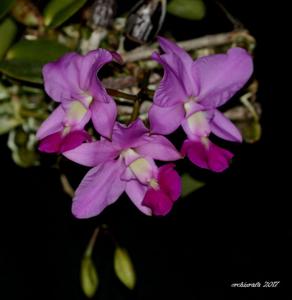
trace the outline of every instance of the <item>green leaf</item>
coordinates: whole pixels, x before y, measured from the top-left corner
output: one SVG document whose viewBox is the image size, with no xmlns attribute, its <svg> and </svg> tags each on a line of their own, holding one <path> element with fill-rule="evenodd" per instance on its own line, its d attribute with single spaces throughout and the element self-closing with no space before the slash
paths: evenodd
<svg viewBox="0 0 292 300">
<path fill-rule="evenodd" d="M 0 59 L 3 58 L 3 57 L 13 41 L 17 33 L 17 27 L 15 23 L 12 19 L 8 18 L 7 18 L 0 22 L 0 35 L 1 39 L 0 46 Z"/>
<path fill-rule="evenodd" d="M 192 20 L 200 20 L 205 17 L 206 9 L 204 3 L 202 0 L 172 0 L 168 5 L 167 9 L 169 13 L 181 18 Z"/>
<path fill-rule="evenodd" d="M 127 250 L 119 247 L 118 246 L 115 250 L 114 257 L 114 269 L 117 276 L 124 285 L 128 288 L 132 290 L 135 286 L 136 282 L 136 277 L 133 265 L 128 253 Z"/>
<path fill-rule="evenodd" d="M 190 176 L 190 175 L 186 173 L 182 175 L 182 192 L 181 196 L 184 197 L 188 196 L 190 194 L 199 189 L 205 185 L 205 183 L 197 180 Z"/>
<path fill-rule="evenodd" d="M 45 7 L 44 14 L 44 21 L 45 25 L 51 27 L 51 28 L 55 28 L 59 26 L 72 16 L 85 4 L 87 0 L 62 0 L 64 1 L 57 0 L 53 0 L 49 2 L 49 4 Z"/>
<path fill-rule="evenodd" d="M 95 294 L 99 284 L 98 275 L 92 260 L 91 257 L 86 256 L 82 259 L 81 264 L 81 286 L 84 293 L 88 298 L 92 298 Z"/>
<path fill-rule="evenodd" d="M 19 60 L 9 60 L 5 61 L 0 61 L 0 71 L 4 74 L 13 78 L 33 83 L 37 83 L 41 84 L 42 82 L 42 74 L 41 76 L 42 64 L 40 63 L 36 63 L 27 61 Z"/>
<path fill-rule="evenodd" d="M 22 40 L 14 45 L 8 52 L 6 58 L 8 60 L 20 60 L 30 62 L 35 62 L 46 63 L 57 59 L 63 55 L 71 50 L 66 47 L 53 40 L 40 39 L 38 40 Z"/>
<path fill-rule="evenodd" d="M 31 41 L 27 40 L 23 40 L 13 46 L 8 52 L 5 61 L 0 61 L 0 71 L 5 74 L 16 79 L 23 80 L 28 82 L 37 83 L 42 83 L 42 75 L 41 71 L 44 64 L 57 59 L 65 53 L 69 51 L 69 49 L 55 41 L 49 40 L 44 40 L 39 40 Z"/>
<path fill-rule="evenodd" d="M 0 18 L 2 18 L 10 9 L 15 1 L 16 0 L 1 0 L 0 5 Z"/>
</svg>

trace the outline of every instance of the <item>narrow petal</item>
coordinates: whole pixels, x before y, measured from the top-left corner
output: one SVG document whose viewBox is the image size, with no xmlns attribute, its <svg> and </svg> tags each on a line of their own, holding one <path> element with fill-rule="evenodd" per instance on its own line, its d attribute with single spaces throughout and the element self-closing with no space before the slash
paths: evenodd
<svg viewBox="0 0 292 300">
<path fill-rule="evenodd" d="M 191 57 L 185 50 L 180 47 L 175 43 L 167 39 L 160 36 L 159 35 L 158 39 L 160 47 L 162 48 L 165 53 L 169 54 L 173 53 L 178 57 L 184 62 L 185 66 L 190 66 L 193 62 L 192 58 Z"/>
<path fill-rule="evenodd" d="M 120 179 L 121 173 L 124 172 L 124 167 L 121 159 L 116 161 L 113 161 L 102 164 L 90 170 L 84 178 L 77 189 L 73 200 L 72 209 L 73 214 L 78 218 L 89 218 L 100 214 L 104 209 L 106 207 L 116 201 L 125 189 L 126 183 Z"/>
<path fill-rule="evenodd" d="M 146 128 L 141 119 L 138 119 L 132 123 L 128 126 L 120 123 L 116 123 L 114 127 L 113 135 L 113 139 L 116 144 L 120 147 L 125 149 L 130 147 L 133 148 L 137 147 L 144 143 L 145 143 L 147 135 L 149 134 L 149 129 Z"/>
<path fill-rule="evenodd" d="M 60 152 L 62 141 L 62 134 L 61 132 L 57 132 L 47 136 L 40 141 L 39 148 L 38 146 L 39 151 L 47 153 L 60 153 L 61 151 Z"/>
<path fill-rule="evenodd" d="M 83 142 L 88 141 L 88 142 L 91 141 L 91 136 L 84 130 L 74 130 L 65 135 L 62 140 L 60 151 L 62 153 L 73 149 L 81 145 Z"/>
<path fill-rule="evenodd" d="M 65 113 L 61 105 L 59 105 L 49 116 L 42 124 L 41 126 L 38 130 L 36 136 L 38 140 L 40 140 L 47 136 L 62 130 L 63 129 L 63 125 L 62 123 L 65 117 Z"/>
<path fill-rule="evenodd" d="M 209 169 L 215 172 L 220 172 L 224 171 L 228 167 L 233 156 L 233 154 L 227 150 L 224 149 L 216 145 L 209 141 L 208 140 L 207 144 L 200 141 L 194 141 L 186 140 L 183 145 L 182 150 L 182 154 L 187 155 L 191 162 L 200 167 L 205 169 Z"/>
<path fill-rule="evenodd" d="M 214 110 L 214 113 L 210 123 L 212 133 L 223 139 L 230 141 L 238 142 L 242 142 L 242 136 L 240 132 L 234 124 L 218 110 Z"/>
<path fill-rule="evenodd" d="M 146 193 L 144 198 L 142 204 L 150 208 L 152 212 L 152 214 L 159 216 L 164 216 L 170 212 L 172 208 L 173 204 L 173 201 L 161 190 L 159 190 L 149 189 Z"/>
<path fill-rule="evenodd" d="M 156 160 L 165 161 L 174 161 L 180 159 L 181 159 L 181 155 L 176 149 L 172 143 L 165 137 L 160 135 L 152 135 L 148 137 L 147 138 L 147 142 L 144 144 L 140 146 L 135 148 L 135 151 L 141 155 L 142 156 L 147 156 L 152 158 Z"/>
<path fill-rule="evenodd" d="M 97 77 L 98 71 L 106 64 L 113 60 L 113 56 L 111 52 L 104 49 L 97 49 L 90 52 L 84 56 L 81 56 L 78 62 L 78 67 L 80 71 L 80 77 L 79 81 L 80 87 L 83 91 L 87 91 L 97 100 L 103 102 L 108 102 L 108 98 L 105 90 L 101 83 Z"/>
<path fill-rule="evenodd" d="M 164 74 L 162 79 L 158 87 L 155 92 L 154 97 L 154 103 L 160 106 L 167 107 L 172 106 L 176 104 L 181 103 L 189 96 L 185 90 L 183 80 L 183 78 L 178 76 L 177 72 L 183 72 L 183 67 L 181 66 L 179 70 L 175 71 L 169 63 L 163 57 L 156 53 L 152 53 L 152 59 L 155 60 L 163 66 L 164 70 Z M 176 59 L 174 55 L 172 55 L 174 60 Z M 177 63 L 180 64 L 179 60 Z"/>
<path fill-rule="evenodd" d="M 65 157 L 77 163 L 85 166 L 92 167 L 99 165 L 97 164 L 105 163 L 108 161 L 114 160 L 118 155 L 119 152 L 114 148 L 111 142 L 104 140 L 102 141 L 98 141 L 89 143 L 85 143 L 74 149 L 63 153 Z"/>
<path fill-rule="evenodd" d="M 176 201 L 180 196 L 181 192 L 181 179 L 177 172 L 174 169 L 175 165 L 173 164 L 167 164 L 159 168 L 158 175 L 158 181 L 160 188 L 160 189 L 164 191 L 164 193 L 168 195 L 172 201 Z"/>
<path fill-rule="evenodd" d="M 200 58 L 193 63 L 193 76 L 198 79 L 200 92 L 199 93 L 198 98 L 201 104 L 208 108 L 215 108 L 221 106 L 228 100 L 241 88 L 242 88 L 250 77 L 253 71 L 253 64 L 251 56 L 247 52 L 247 51 L 241 48 L 232 48 L 225 54 L 218 54 Z"/>
<path fill-rule="evenodd" d="M 185 113 L 184 109 L 183 104 L 179 103 L 179 104 L 169 107 L 161 107 L 157 105 L 153 104 L 150 109 L 148 114 L 149 116 L 150 125 L 150 129 L 152 133 L 163 134 L 165 135 L 174 132 L 180 125 L 184 117 Z"/>
<path fill-rule="evenodd" d="M 143 205 L 142 204 L 145 194 L 147 190 L 147 186 L 142 184 L 136 180 L 132 180 L 128 182 L 127 182 L 126 186 L 126 190 L 125 190 L 127 194 L 136 207 L 143 213 L 147 215 L 152 215 L 151 209 L 150 208 Z"/>
<path fill-rule="evenodd" d="M 184 90 L 187 96 L 196 96 L 198 92 L 198 85 L 196 81 L 192 74 L 192 67 L 193 61 L 191 57 L 185 50 L 180 47 L 175 43 L 162 37 L 158 37 L 159 43 L 165 54 L 161 55 L 161 60 L 165 61 L 164 62 L 164 66 L 166 63 L 173 71 L 176 75 Z"/>
<path fill-rule="evenodd" d="M 92 120 L 95 128 L 98 133 L 107 138 L 111 139 L 112 135 L 112 132 L 115 121 L 117 114 L 117 108 L 115 103 L 113 99 L 111 97 L 109 103 L 106 103 L 98 101 L 94 101 L 91 106 Z"/>
</svg>

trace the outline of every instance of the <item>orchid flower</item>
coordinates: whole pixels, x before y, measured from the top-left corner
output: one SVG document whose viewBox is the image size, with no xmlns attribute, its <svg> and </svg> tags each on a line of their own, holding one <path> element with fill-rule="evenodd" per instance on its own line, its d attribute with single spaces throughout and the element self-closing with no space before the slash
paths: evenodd
<svg viewBox="0 0 292 300">
<path fill-rule="evenodd" d="M 95 216 L 102 212 L 105 207 L 115 202 L 124 191 L 126 192 L 129 197 L 139 210 L 148 215 L 164 215 L 169 212 L 173 204 L 179 197 L 181 189 L 180 177 L 174 169 L 174 165 L 170 163 L 159 168 L 155 164 L 154 160 L 166 161 L 172 161 L 180 159 L 181 155 L 167 138 L 157 134 L 150 135 L 149 130 L 144 125 L 142 121 L 138 118 L 135 122 L 128 126 L 117 123 L 114 127 L 111 141 L 103 138 L 98 141 L 89 143 L 85 143 L 74 149 L 63 153 L 64 156 L 75 162 L 92 168 L 86 175 L 77 189 L 73 200 L 72 213 L 79 218 L 87 218 Z"/>
<path fill-rule="evenodd" d="M 112 131 L 117 114 L 117 110 L 114 101 L 108 94 L 97 77 L 97 73 L 103 65 L 119 58 L 118 53 L 112 53 L 103 49 L 99 49 L 90 52 L 84 56 L 74 53 L 70 53 L 66 54 L 55 62 L 50 62 L 43 67 L 43 74 L 45 89 L 46 93 L 55 101 L 61 103 L 40 127 L 37 133 L 37 138 L 41 141 L 39 149 L 44 152 L 64 152 L 79 146 L 82 142 L 90 140 L 90 135 L 83 129 L 91 118 L 96 131 L 107 138 L 111 138 Z"/>
<path fill-rule="evenodd" d="M 187 136 L 182 148 L 182 154 L 187 155 L 192 162 L 200 167 L 210 169 L 216 172 L 220 172 L 227 168 L 233 154 L 211 142 L 208 136 L 212 133 L 219 137 L 229 141 L 241 142 L 242 138 L 239 131 L 217 108 L 225 103 L 247 82 L 253 71 L 252 57 L 242 48 L 232 48 L 225 54 L 218 54 L 200 58 L 194 61 L 184 50 L 169 40 L 159 37 L 159 43 L 165 54 L 153 53 L 152 58 L 161 64 L 164 69 L 164 76 L 154 96 L 154 103 L 150 109 L 149 116 L 152 133 L 169 134 L 173 132 L 181 125 Z"/>
</svg>

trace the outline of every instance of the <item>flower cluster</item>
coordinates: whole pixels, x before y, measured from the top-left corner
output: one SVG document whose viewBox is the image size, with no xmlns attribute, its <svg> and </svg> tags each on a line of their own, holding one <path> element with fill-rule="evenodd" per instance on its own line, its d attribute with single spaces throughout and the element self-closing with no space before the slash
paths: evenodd
<svg viewBox="0 0 292 300">
<path fill-rule="evenodd" d="M 53 153 L 61 153 L 70 160 L 91 168 L 77 188 L 73 201 L 72 210 L 74 215 L 79 218 L 87 218 L 97 215 L 107 206 L 115 202 L 124 191 L 140 211 L 148 215 L 165 215 L 170 211 L 175 201 L 179 198 L 181 190 L 180 176 L 174 169 L 175 165 L 173 162 L 187 156 L 191 162 L 200 167 L 220 172 L 227 168 L 233 153 L 212 143 L 209 137 L 211 133 L 225 140 L 241 142 L 241 135 L 237 128 L 217 109 L 232 97 L 247 81 L 252 74 L 253 66 L 251 56 L 242 48 L 232 48 L 225 54 L 217 54 L 193 60 L 184 50 L 169 40 L 160 37 L 159 42 L 164 54 L 153 53 L 152 58 L 164 67 L 164 75 L 154 95 L 153 103 L 148 113 L 150 128 L 146 127 L 139 118 L 127 126 L 116 121 L 117 113 L 116 104 L 97 77 L 97 73 L 103 65 L 113 60 L 120 61 L 119 55 L 103 49 L 92 51 L 84 56 L 74 53 L 67 54 L 57 61 L 49 63 L 42 68 L 46 93 L 54 100 L 60 104 L 38 130 L 37 136 L 40 141 L 39 149 L 44 152 Z M 181 125 L 187 136 L 180 151 L 164 136 L 173 132 Z M 95 142 L 84 128 L 90 120 L 101 137 Z M 157 167 L 156 160 L 170 163 Z"/>
</svg>

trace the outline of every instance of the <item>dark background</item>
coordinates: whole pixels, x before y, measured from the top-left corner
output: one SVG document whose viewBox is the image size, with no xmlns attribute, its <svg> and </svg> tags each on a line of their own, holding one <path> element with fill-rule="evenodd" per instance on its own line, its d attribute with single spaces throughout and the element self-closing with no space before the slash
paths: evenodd
<svg viewBox="0 0 292 300">
<path fill-rule="evenodd" d="M 231 168 L 222 174 L 216 174 L 194 169 L 203 178 L 208 178 L 208 185 L 197 192 L 178 202 L 170 214 L 163 218 L 150 218 L 140 214 L 127 198 L 122 199 L 98 217 L 88 220 L 75 220 L 70 213 L 71 199 L 62 192 L 57 170 L 44 166 L 25 170 L 15 166 L 5 145 L 7 136 L 1 136 L 1 218 L 0 237 L 1 249 L 0 264 L 1 268 L 0 289 L 1 299 L 84 299 L 79 284 L 79 266 L 82 255 L 93 230 L 100 224 L 107 222 L 122 246 L 127 248 L 134 262 L 138 280 L 135 291 L 130 292 L 116 279 L 111 264 L 113 250 L 106 237 L 100 239 L 96 247 L 95 262 L 100 272 L 100 287 L 95 299 L 169 299 L 221 299 L 231 296 L 235 299 L 249 299 L 253 297 L 258 299 L 267 294 L 278 300 L 281 291 L 289 288 L 288 277 L 284 277 L 291 255 L 290 239 L 291 241 L 290 221 L 285 215 L 285 205 L 291 197 L 284 192 L 288 176 L 284 173 L 290 157 L 283 152 L 288 146 L 283 136 L 282 111 L 288 98 L 281 95 L 282 74 L 277 71 L 277 65 L 285 65 L 285 45 L 279 46 L 283 28 L 280 24 L 283 10 L 280 0 L 272 6 L 261 1 L 240 1 L 224 0 L 224 4 L 250 31 L 258 39 L 255 54 L 255 73 L 260 85 L 258 97 L 263 107 L 263 139 L 254 145 L 245 144 L 231 149 L 237 154 Z M 207 1 L 208 15 L 204 21 L 194 23 L 167 16 L 166 26 L 173 26 L 178 40 L 219 32 L 232 31 L 232 26 L 212 1 Z M 281 280 L 280 286 L 274 289 L 231 288 L 230 284 L 236 282 L 259 282 Z M 82 178 L 79 168 L 71 166 L 76 175 L 76 182 Z M 122 9 L 126 10 L 134 1 L 124 1 Z"/>
</svg>

